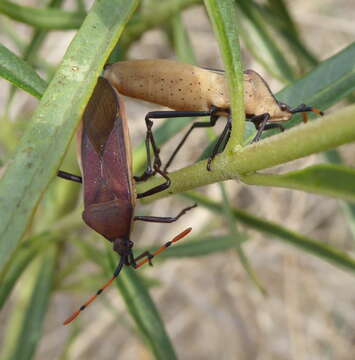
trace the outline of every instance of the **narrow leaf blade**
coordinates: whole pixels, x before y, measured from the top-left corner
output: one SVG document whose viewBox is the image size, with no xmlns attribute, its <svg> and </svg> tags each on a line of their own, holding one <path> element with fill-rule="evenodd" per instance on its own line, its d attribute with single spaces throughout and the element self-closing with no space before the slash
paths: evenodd
<svg viewBox="0 0 355 360">
<path fill-rule="evenodd" d="M 31 66 L 16 55 L 0 43 L 0 76 L 11 82 L 15 86 L 22 89 L 27 92 L 36 97 L 39 98 L 41 97 L 45 90 L 47 85 L 45 81 L 39 76 Z"/>
<path fill-rule="evenodd" d="M 266 186 L 272 186 L 296 189 L 323 195 L 336 197 L 350 201 L 355 202 L 355 169 L 340 165 L 330 164 L 320 164 L 308 167 L 301 170 L 292 171 L 281 175 L 258 174 L 254 174 L 242 177 L 242 181 L 248 184 Z"/>
<path fill-rule="evenodd" d="M 238 221 L 259 231 L 268 234 L 272 236 L 271 239 L 275 238 L 301 249 L 341 268 L 355 273 L 355 259 L 345 253 L 330 245 L 322 243 L 290 230 L 278 224 L 261 218 L 236 208 L 233 208 L 233 214 Z M 222 214 L 223 212 L 223 207 L 217 202 L 211 200 L 197 193 L 191 192 L 185 194 L 185 196 L 203 206 L 217 213 Z"/>
<path fill-rule="evenodd" d="M 138 329 L 151 349 L 156 359 L 166 360 L 167 359 L 176 359 L 175 352 L 160 316 L 156 307 L 146 288 L 140 279 L 138 273 L 134 270 L 127 267 L 120 275 L 117 280 L 116 284 L 122 295 L 129 311 L 135 322 Z M 116 260 L 111 251 L 109 254 L 112 266 Z"/>
</svg>

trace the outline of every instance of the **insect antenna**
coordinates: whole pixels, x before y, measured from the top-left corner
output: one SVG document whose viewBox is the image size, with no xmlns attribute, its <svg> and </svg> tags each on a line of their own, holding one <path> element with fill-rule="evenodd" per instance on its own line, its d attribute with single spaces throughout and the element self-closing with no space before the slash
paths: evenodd
<svg viewBox="0 0 355 360">
<path fill-rule="evenodd" d="M 64 321 L 63 325 L 67 325 L 77 318 L 78 315 L 86 308 L 108 287 L 112 284 L 112 283 L 117 277 L 121 271 L 122 268 L 124 264 L 124 259 L 125 258 L 121 257 L 118 265 L 115 270 L 113 274 L 113 277 L 103 286 L 97 291 L 95 295 L 91 296 L 80 308 Z"/>
<path fill-rule="evenodd" d="M 67 325 L 76 319 L 80 313 L 88 307 L 105 289 L 111 285 L 113 281 L 117 278 L 120 273 L 125 262 L 124 257 L 121 257 L 118 265 L 113 274 L 113 277 L 91 297 L 76 311 L 64 321 L 63 325 Z M 166 243 L 158 249 L 152 254 L 146 255 L 148 256 L 133 268 L 137 269 L 146 263 L 151 261 L 152 258 L 158 255 L 169 247 L 174 243 L 178 241 L 183 238 L 191 232 L 192 228 L 187 228 L 182 232 Z M 140 255 L 135 259 L 140 259 L 141 257 Z"/>
<path fill-rule="evenodd" d="M 313 112 L 319 115 L 323 116 L 324 114 L 322 111 L 316 108 L 311 107 L 304 104 L 302 104 L 298 106 L 290 111 L 292 114 L 297 113 L 302 113 L 303 118 L 303 122 L 305 123 L 309 120 L 308 119 L 306 112 Z"/>
<path fill-rule="evenodd" d="M 175 236 L 172 240 L 167 242 L 162 246 L 159 248 L 154 252 L 152 254 L 146 255 L 146 258 L 137 264 L 134 268 L 137 269 L 148 262 L 150 263 L 152 258 L 153 258 L 158 255 L 162 252 L 164 251 L 174 243 L 175 243 L 190 233 L 192 229 L 193 228 L 189 227 L 182 232 Z M 143 256 L 139 256 L 134 260 L 138 260 Z"/>
</svg>

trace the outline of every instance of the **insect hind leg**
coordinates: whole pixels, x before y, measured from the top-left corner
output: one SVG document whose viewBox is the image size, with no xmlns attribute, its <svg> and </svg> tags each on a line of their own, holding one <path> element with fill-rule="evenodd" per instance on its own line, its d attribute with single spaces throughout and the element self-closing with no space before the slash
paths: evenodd
<svg viewBox="0 0 355 360">
<path fill-rule="evenodd" d="M 220 116 L 217 113 L 221 111 L 221 109 L 215 107 L 211 107 L 211 110 L 207 112 L 185 112 L 185 116 L 192 116 L 196 117 L 201 116 L 209 116 L 210 118 L 211 119 L 207 122 L 197 122 L 193 123 L 173 152 L 166 164 L 163 171 L 167 171 L 168 167 L 169 167 L 179 151 L 184 144 L 191 133 L 195 128 L 202 128 L 213 127 L 217 124 L 216 123 Z M 216 153 L 212 155 L 214 157 L 218 151 L 218 147 L 216 151 Z M 223 132 L 221 136 L 224 136 Z M 221 142 L 224 139 L 222 138 Z M 208 169 L 209 165 L 207 165 Z"/>
<path fill-rule="evenodd" d="M 161 167 L 161 160 L 159 155 L 160 151 L 159 147 L 157 145 L 152 131 L 153 123 L 152 119 L 180 118 L 186 117 L 207 116 L 212 116 L 210 111 L 171 111 L 155 111 L 147 113 L 145 117 L 145 121 L 147 129 L 145 143 L 146 147 L 147 159 L 147 166 L 145 171 L 142 176 L 136 177 L 136 181 L 143 181 L 154 175 L 155 175 L 155 169 Z M 151 146 L 154 154 L 154 159 L 153 164 L 151 157 Z M 173 157 L 175 157 L 176 153 L 180 148 L 183 144 L 179 144 L 179 148 L 174 151 Z M 163 171 L 166 172 L 167 166 L 165 166 Z M 169 161 L 169 166 L 172 159 L 172 157 Z"/>
</svg>

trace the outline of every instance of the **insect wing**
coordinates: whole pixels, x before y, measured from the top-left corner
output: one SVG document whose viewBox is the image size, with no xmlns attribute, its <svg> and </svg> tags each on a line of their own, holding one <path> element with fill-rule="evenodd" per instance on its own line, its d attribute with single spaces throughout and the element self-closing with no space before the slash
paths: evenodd
<svg viewBox="0 0 355 360">
<path fill-rule="evenodd" d="M 119 111 L 119 98 L 106 79 L 100 78 L 83 116 L 81 143 L 81 156 L 83 177 L 85 210 L 83 214 L 84 221 L 93 229 L 110 240 L 129 233 L 133 211 L 133 205 L 131 199 L 131 174 L 128 166 L 126 138 Z"/>
</svg>

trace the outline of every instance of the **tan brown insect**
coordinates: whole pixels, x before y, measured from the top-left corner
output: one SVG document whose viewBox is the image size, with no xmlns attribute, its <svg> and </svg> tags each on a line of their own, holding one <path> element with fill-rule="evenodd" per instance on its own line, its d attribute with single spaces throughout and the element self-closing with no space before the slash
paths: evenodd
<svg viewBox="0 0 355 360">
<path fill-rule="evenodd" d="M 151 119 L 159 118 L 195 116 L 210 116 L 210 122 L 198 122 L 193 124 L 180 143 L 165 166 L 165 171 L 193 129 L 197 127 L 213 127 L 220 116 L 227 116 L 227 123 L 213 150 L 207 166 L 209 171 L 212 160 L 217 153 L 222 143 L 226 144 L 230 135 L 231 128 L 230 107 L 230 100 L 227 81 L 223 71 L 203 68 L 170 60 L 137 60 L 123 61 L 107 66 L 104 75 L 120 94 L 165 106 L 176 111 L 159 111 L 149 112 L 145 118 L 147 129 L 147 141 L 153 125 Z M 254 123 L 258 131 L 252 142 L 260 140 L 261 135 L 264 130 L 275 128 L 284 129 L 279 122 L 289 121 L 295 113 L 315 112 L 322 116 L 322 112 L 309 106 L 302 104 L 293 109 L 287 105 L 277 100 L 264 80 L 259 74 L 252 70 L 245 70 L 244 75 L 244 95 L 246 119 Z M 304 122 L 308 119 L 304 113 Z M 159 158 L 155 161 L 160 162 Z"/>
</svg>

